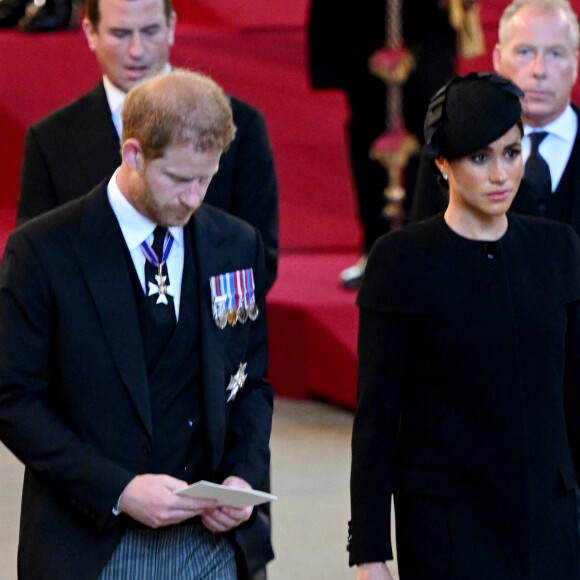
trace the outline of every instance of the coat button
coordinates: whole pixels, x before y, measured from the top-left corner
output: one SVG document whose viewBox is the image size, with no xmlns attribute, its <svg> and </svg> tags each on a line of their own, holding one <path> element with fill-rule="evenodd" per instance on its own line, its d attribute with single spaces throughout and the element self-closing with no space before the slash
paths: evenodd
<svg viewBox="0 0 580 580">
<path fill-rule="evenodd" d="M 142 451 L 144 455 L 149 456 L 151 453 L 151 448 L 149 444 L 145 444 L 142 448 Z"/>
</svg>

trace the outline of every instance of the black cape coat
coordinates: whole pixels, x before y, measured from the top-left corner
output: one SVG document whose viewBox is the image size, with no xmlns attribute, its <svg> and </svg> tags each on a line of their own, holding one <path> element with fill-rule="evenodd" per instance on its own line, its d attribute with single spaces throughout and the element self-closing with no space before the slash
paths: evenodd
<svg viewBox="0 0 580 580">
<path fill-rule="evenodd" d="M 563 579 L 578 578 L 578 536 L 574 490 L 576 483 L 573 454 L 578 461 L 578 397 L 580 370 L 580 242 L 569 226 L 527 217 L 510 217 L 507 233 L 496 243 L 467 240 L 449 230 L 441 215 L 383 236 L 372 251 L 358 299 L 360 309 L 358 403 L 353 432 L 353 458 L 351 480 L 352 507 L 350 564 L 392 559 L 390 532 L 391 495 L 395 498 L 398 565 L 401 580 Z M 570 433 L 566 431 L 565 406 L 569 415 Z"/>
</svg>

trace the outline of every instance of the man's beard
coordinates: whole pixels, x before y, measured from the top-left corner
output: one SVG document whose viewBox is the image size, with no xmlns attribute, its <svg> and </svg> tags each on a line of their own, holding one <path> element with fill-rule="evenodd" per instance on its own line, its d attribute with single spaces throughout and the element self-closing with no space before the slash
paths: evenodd
<svg viewBox="0 0 580 580">
<path fill-rule="evenodd" d="M 186 225 L 195 210 L 182 205 L 161 207 L 156 201 L 150 187 L 146 181 L 141 181 L 139 186 L 133 188 L 131 195 L 134 207 L 143 215 L 155 223 L 167 227 L 180 227 Z"/>
</svg>

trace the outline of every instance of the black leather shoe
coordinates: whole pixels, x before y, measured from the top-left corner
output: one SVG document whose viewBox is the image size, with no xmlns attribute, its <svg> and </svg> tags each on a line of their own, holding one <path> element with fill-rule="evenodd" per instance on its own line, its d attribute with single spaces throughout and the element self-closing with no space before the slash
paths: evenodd
<svg viewBox="0 0 580 580">
<path fill-rule="evenodd" d="M 25 12 L 26 6 L 30 0 L 0 0 L 0 27 L 5 28 L 15 26 L 18 22 Z"/>
<path fill-rule="evenodd" d="M 77 0 L 35 0 L 26 7 L 25 15 L 19 20 L 19 29 L 25 32 L 47 32 L 74 28 L 78 25 L 81 8 L 81 3 Z"/>
</svg>

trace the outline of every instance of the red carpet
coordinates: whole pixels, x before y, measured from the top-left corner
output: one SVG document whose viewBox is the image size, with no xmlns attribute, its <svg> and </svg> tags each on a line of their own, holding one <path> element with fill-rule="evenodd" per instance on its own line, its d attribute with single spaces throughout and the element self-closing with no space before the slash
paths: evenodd
<svg viewBox="0 0 580 580">
<path fill-rule="evenodd" d="M 213 28 L 221 28 L 248 29 L 286 27 L 301 27 L 305 21 L 307 13 L 308 0 L 294 0 L 290 2 L 283 0 L 268 0 L 249 2 L 245 0 L 173 0 L 173 6 L 179 16 L 180 21 Z"/>
<path fill-rule="evenodd" d="M 350 184 L 344 133 L 347 113 L 343 96 L 336 92 L 313 92 L 309 88 L 306 70 L 306 45 L 305 28 L 308 0 L 273 0 L 250 3 L 245 0 L 173 0 L 179 16 L 176 43 L 171 55 L 173 64 L 198 69 L 214 77 L 229 92 L 259 107 L 265 114 L 274 151 L 280 187 L 281 255 L 280 276 L 269 297 L 269 318 L 271 349 L 271 380 L 278 393 L 293 397 L 319 396 L 353 408 L 355 402 L 357 310 L 354 304 L 355 293 L 337 287 L 338 272 L 356 260 L 360 237 Z M 23 140 L 26 127 L 56 108 L 80 95 L 99 81 L 99 70 L 80 31 L 27 36 L 12 30 L 0 31 L 0 182 L 0 253 L 14 222 Z M 488 52 L 484 57 L 459 64 L 459 71 L 491 70 L 490 51 L 495 43 L 498 17 L 507 0 L 486 0 L 482 9 Z M 573 0 L 572 5 L 580 12 L 580 0 Z M 574 101 L 580 102 L 577 88 Z"/>
<path fill-rule="evenodd" d="M 270 378 L 278 393 L 293 397 L 316 396 L 329 399 L 345 406 L 354 407 L 355 399 L 357 311 L 355 304 L 356 292 L 342 289 L 336 283 L 338 271 L 358 258 L 357 253 L 346 253 L 287 254 L 281 259 L 279 278 L 270 295 L 268 309 L 271 344 L 271 367 Z"/>
</svg>

